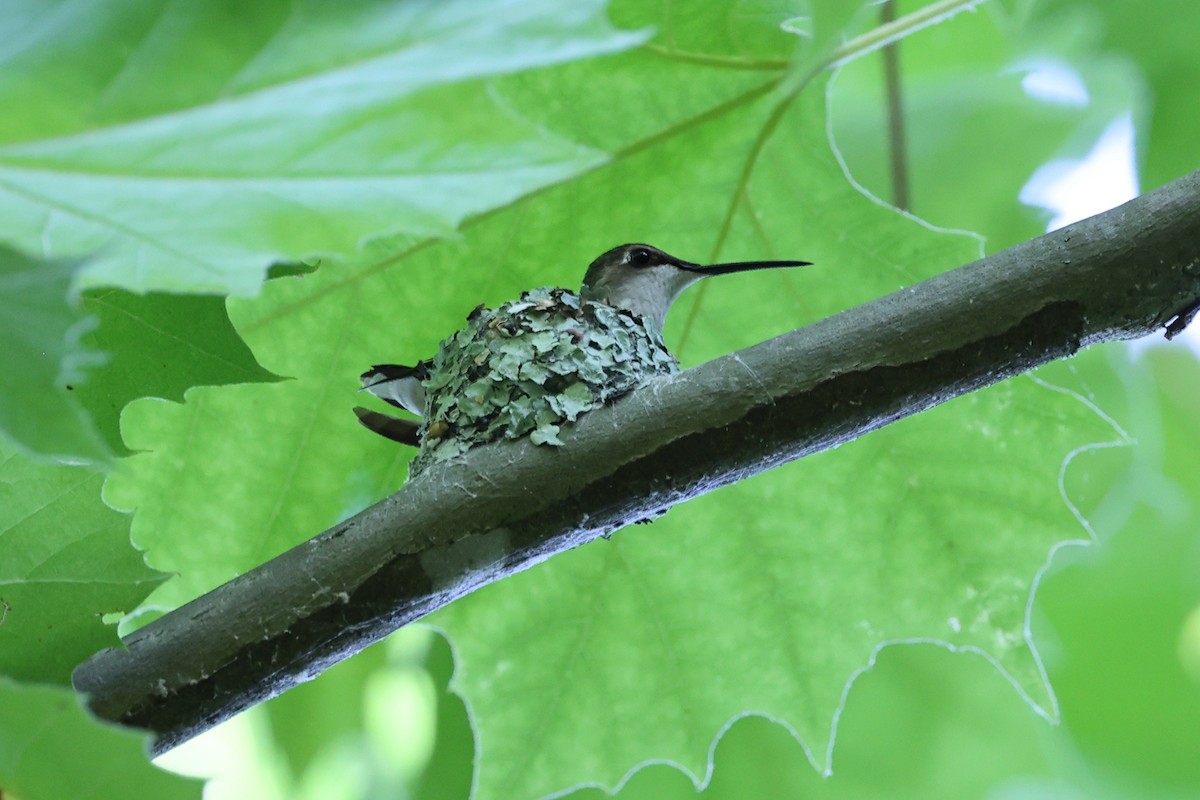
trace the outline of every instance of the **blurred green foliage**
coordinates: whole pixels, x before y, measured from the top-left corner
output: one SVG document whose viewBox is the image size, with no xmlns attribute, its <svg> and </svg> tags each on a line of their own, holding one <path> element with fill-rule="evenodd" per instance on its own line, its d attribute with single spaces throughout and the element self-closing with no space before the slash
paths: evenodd
<svg viewBox="0 0 1200 800">
<path fill-rule="evenodd" d="M 11 0 L 0 23 L 0 100 L 21 112 L 0 118 L 0 357 L 6 372 L 0 402 L 0 624 L 0 790 L 22 798 L 64 798 L 90 774 L 109 796 L 195 796 L 197 787 L 147 766 L 135 736 L 90 721 L 63 686 L 73 663 L 116 639 L 103 618 L 132 610 L 161 579 L 127 543 L 129 526 L 151 565 L 176 575 L 151 595 L 144 615 L 175 607 L 395 490 L 411 455 L 358 429 L 350 412 L 358 372 L 373 362 L 427 357 L 480 301 L 493 306 L 535 285 L 577 286 L 588 260 L 619 241 L 648 240 L 689 259 L 807 258 L 813 270 L 724 278 L 683 298 L 665 331 L 668 345 L 691 365 L 975 259 L 979 239 L 935 230 L 872 199 L 890 197 L 880 57 L 855 50 L 878 22 L 876 6 L 815 0 L 582 4 L 434 2 L 96 3 Z M 1197 531 L 1200 365 L 1177 343 L 1136 355 L 1112 345 L 945 405 L 854 442 L 675 509 L 663 520 L 573 552 L 475 594 L 369 650 L 165 759 L 185 769 L 191 753 L 257 778 L 213 785 L 219 796 L 480 798 L 573 797 L 706 797 L 1185 798 L 1200 794 L 1200 540 Z M 1198 167 L 1192 140 L 1200 7 L 1177 0 L 1148 7 L 1129 0 L 990 0 L 900 41 L 913 213 L 932 224 L 976 232 L 991 251 L 1040 233 L 1046 215 L 1017 201 L 1022 186 L 1047 161 L 1081 158 L 1120 115 L 1132 118 L 1146 188 Z M 1048 66 L 1075 77 L 1087 100 L 1057 101 L 1029 92 L 1024 78 Z M 859 56 L 832 73 L 816 69 L 835 53 Z M 307 259 L 317 270 L 272 268 Z"/>
</svg>

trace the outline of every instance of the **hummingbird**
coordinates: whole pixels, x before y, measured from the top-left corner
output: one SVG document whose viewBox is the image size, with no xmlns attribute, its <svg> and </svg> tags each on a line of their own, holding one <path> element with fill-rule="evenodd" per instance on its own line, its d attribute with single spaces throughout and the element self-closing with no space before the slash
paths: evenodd
<svg viewBox="0 0 1200 800">
<path fill-rule="evenodd" d="M 420 422 L 358 407 L 353 408 L 362 425 L 387 438 L 422 449 L 414 464 L 419 468 L 428 450 L 442 450 L 441 459 L 501 436 L 513 438 L 528 434 L 535 443 L 558 445 L 559 424 L 627 392 L 647 376 L 678 371 L 678 362 L 663 344 L 663 324 L 672 304 L 685 289 L 704 278 L 744 271 L 807 266 L 808 261 L 751 261 L 703 265 L 686 261 L 647 244 L 631 243 L 610 249 L 590 263 L 578 294 L 561 289 L 536 289 L 490 311 L 479 305 L 468 317 L 468 325 L 444 341 L 435 357 L 412 366 L 379 363 L 361 375 L 362 389 L 396 407 L 423 418 Z"/>
</svg>

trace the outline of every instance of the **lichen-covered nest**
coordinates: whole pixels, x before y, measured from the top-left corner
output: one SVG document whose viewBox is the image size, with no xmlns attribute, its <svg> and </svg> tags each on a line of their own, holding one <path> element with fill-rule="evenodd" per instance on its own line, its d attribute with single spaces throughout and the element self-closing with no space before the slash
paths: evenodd
<svg viewBox="0 0 1200 800">
<path fill-rule="evenodd" d="M 581 298 L 578 294 L 560 288 L 533 289 L 491 311 L 481 307 L 469 316 L 467 326 L 442 342 L 424 383 L 425 405 L 421 451 L 410 467 L 414 475 L 431 462 L 451 458 L 475 446 L 504 437 L 513 439 L 528 435 L 535 444 L 562 445 L 558 436 L 562 423 L 575 421 L 579 415 L 621 396 L 649 376 L 678 372 L 678 361 L 667 351 L 658 334 L 647 328 L 641 317 L 629 311 Z"/>
</svg>

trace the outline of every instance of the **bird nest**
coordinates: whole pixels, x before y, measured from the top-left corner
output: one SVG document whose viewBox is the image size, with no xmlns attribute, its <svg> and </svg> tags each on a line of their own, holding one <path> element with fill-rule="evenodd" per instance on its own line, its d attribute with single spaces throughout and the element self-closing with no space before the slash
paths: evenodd
<svg viewBox="0 0 1200 800">
<path fill-rule="evenodd" d="M 540 288 L 523 293 L 520 298 L 490 310 L 479 307 L 468 317 L 468 325 L 443 341 L 424 381 L 425 406 L 421 451 L 410 467 L 414 475 L 433 462 L 450 459 L 475 446 L 503 438 L 514 439 L 528 435 L 534 444 L 561 446 L 560 434 L 563 424 L 630 391 L 649 376 L 678 372 L 679 366 L 656 332 L 649 329 L 639 315 L 601 302 L 582 299 L 577 293 L 557 288 Z"/>
</svg>

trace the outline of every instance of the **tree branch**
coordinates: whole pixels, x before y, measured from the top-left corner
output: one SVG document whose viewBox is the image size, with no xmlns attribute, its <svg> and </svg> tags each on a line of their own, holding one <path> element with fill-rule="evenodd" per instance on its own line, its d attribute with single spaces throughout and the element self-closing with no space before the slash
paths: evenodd
<svg viewBox="0 0 1200 800">
<path fill-rule="evenodd" d="M 1074 353 L 1083 345 L 1153 333 L 1200 302 L 1200 171 L 1110 211 L 790 333 L 639 388 L 613 406 L 591 412 L 574 425 L 565 448 L 536 447 L 525 441 L 497 443 L 473 450 L 460 460 L 430 468 L 395 494 L 341 524 L 126 637 L 126 649 L 105 650 L 78 667 L 73 678 L 99 716 L 158 733 L 156 752 L 162 752 L 248 707 L 311 677 L 398 628 L 486 584 L 721 486 L 840 443 L 964 393 Z"/>
</svg>

